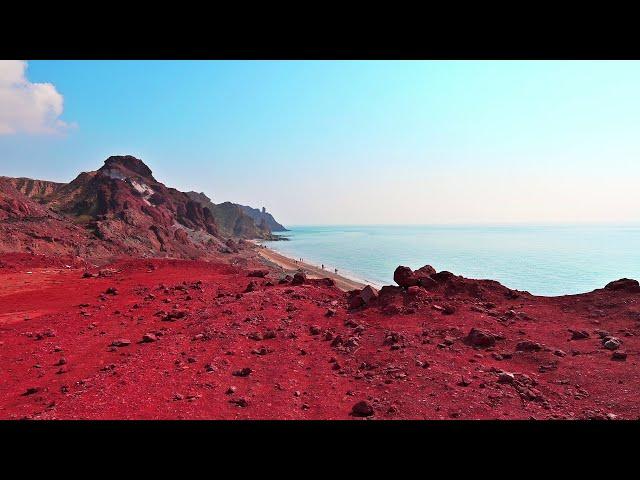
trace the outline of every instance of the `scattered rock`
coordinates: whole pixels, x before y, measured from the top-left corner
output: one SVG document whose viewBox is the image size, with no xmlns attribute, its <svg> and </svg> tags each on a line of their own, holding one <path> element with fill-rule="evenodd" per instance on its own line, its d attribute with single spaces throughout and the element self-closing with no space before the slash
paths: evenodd
<svg viewBox="0 0 640 480">
<path fill-rule="evenodd" d="M 590 336 L 588 332 L 584 330 L 577 331 L 575 330 L 569 330 L 572 335 L 570 340 L 581 340 L 588 339 Z"/>
<path fill-rule="evenodd" d="M 307 282 L 307 277 L 305 273 L 303 272 L 298 272 L 296 273 L 295 273 L 291 282 L 292 285 L 301 285 Z"/>
<path fill-rule="evenodd" d="M 262 278 L 266 277 L 269 273 L 269 270 L 265 269 L 257 269 L 250 272 L 249 271 L 248 277 L 255 277 Z"/>
<path fill-rule="evenodd" d="M 498 383 L 505 384 L 511 384 L 515 382 L 515 375 L 509 372 L 500 372 L 498 376 Z"/>
<path fill-rule="evenodd" d="M 617 351 L 614 351 L 611 357 L 612 360 L 621 361 L 626 361 L 627 357 L 627 353 L 623 351 L 619 350 L 615 350 Z"/>
<path fill-rule="evenodd" d="M 27 396 L 32 395 L 36 393 L 40 392 L 41 388 L 39 387 L 30 387 L 21 395 L 23 396 Z"/>
<path fill-rule="evenodd" d="M 157 338 L 155 334 L 151 333 L 147 333 L 143 335 L 142 340 L 143 343 L 151 343 L 157 341 Z"/>
<path fill-rule="evenodd" d="M 636 280 L 625 278 L 608 283 L 604 288 L 607 290 L 617 291 L 640 292 L 640 283 Z"/>
<path fill-rule="evenodd" d="M 188 315 L 186 311 L 179 311 L 181 310 L 177 311 L 171 312 L 165 315 L 162 319 L 162 321 L 166 321 L 171 322 L 180 319 L 184 318 Z"/>
<path fill-rule="evenodd" d="M 394 272 L 394 281 L 400 286 L 406 288 L 418 285 L 418 280 L 415 276 L 413 272 L 409 267 L 403 266 L 398 266 Z"/>
<path fill-rule="evenodd" d="M 542 347 L 539 343 L 528 340 L 527 340 L 519 342 L 516 346 L 516 351 L 527 352 L 541 351 Z"/>
<path fill-rule="evenodd" d="M 374 410 L 372 406 L 366 401 L 361 401 L 353 405 L 351 415 L 358 417 L 368 417 L 374 415 Z"/>
<path fill-rule="evenodd" d="M 444 305 L 442 312 L 442 313 L 446 315 L 450 315 L 454 314 L 456 310 L 454 306 L 450 305 Z"/>
<path fill-rule="evenodd" d="M 246 377 L 250 375 L 253 371 L 251 368 L 246 367 L 239 370 L 234 371 L 232 374 L 234 376 L 242 377 Z"/>
<path fill-rule="evenodd" d="M 365 305 L 365 303 L 362 297 L 358 293 L 348 298 L 348 308 L 351 310 L 361 307 Z"/>
<path fill-rule="evenodd" d="M 368 305 L 374 301 L 378 298 L 378 292 L 369 285 L 366 285 L 360 292 L 360 296 L 366 305 Z"/>
<path fill-rule="evenodd" d="M 248 406 L 249 404 L 247 400 L 243 398 L 237 398 L 239 399 L 234 399 L 230 400 L 230 403 L 232 403 L 240 407 L 244 408 Z"/>
<path fill-rule="evenodd" d="M 603 347 L 609 350 L 617 350 L 621 345 L 621 340 L 615 337 L 605 337 L 603 340 Z"/>
<path fill-rule="evenodd" d="M 129 339 L 121 338 L 123 339 L 118 339 L 113 341 L 110 346 L 115 347 L 122 347 L 127 346 L 131 344 L 131 342 Z"/>
<path fill-rule="evenodd" d="M 411 296 L 417 296 L 420 292 L 420 287 L 416 286 L 411 286 L 407 288 L 407 294 Z"/>
<path fill-rule="evenodd" d="M 494 346 L 496 341 L 496 335 L 488 331 L 482 329 L 472 328 L 468 335 L 464 338 L 465 343 L 478 348 L 486 348 Z"/>
</svg>

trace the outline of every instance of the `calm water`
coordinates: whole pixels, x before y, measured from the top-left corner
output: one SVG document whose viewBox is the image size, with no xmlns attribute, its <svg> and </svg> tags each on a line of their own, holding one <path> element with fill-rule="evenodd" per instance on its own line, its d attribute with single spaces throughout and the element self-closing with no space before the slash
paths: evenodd
<svg viewBox="0 0 640 480">
<path fill-rule="evenodd" d="M 640 225 L 616 226 L 592 226 L 316 226 L 293 227 L 286 234 L 291 241 L 265 242 L 268 247 L 294 258 L 302 258 L 307 262 L 339 269 L 339 273 L 377 285 L 393 284 L 393 272 L 396 266 L 405 265 L 415 269 L 426 264 L 471 278 L 486 278 L 498 280 L 506 286 L 540 295 L 557 295 L 586 292 L 603 286 L 610 281 L 624 277 L 640 279 Z"/>
</svg>

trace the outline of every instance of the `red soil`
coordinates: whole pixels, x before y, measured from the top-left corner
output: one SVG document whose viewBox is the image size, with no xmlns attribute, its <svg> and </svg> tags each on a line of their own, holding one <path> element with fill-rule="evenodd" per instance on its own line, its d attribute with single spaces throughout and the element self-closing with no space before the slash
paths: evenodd
<svg viewBox="0 0 640 480">
<path fill-rule="evenodd" d="M 0 257 L 0 419 L 350 419 L 353 406 L 364 401 L 355 411 L 374 419 L 640 418 L 640 372 L 638 362 L 640 323 L 640 296 L 639 292 L 600 290 L 582 295 L 548 298 L 511 291 L 496 283 L 443 276 L 438 287 L 386 288 L 366 306 L 347 310 L 348 295 L 316 279 L 299 285 L 279 284 L 275 270 L 264 278 L 248 276 L 253 262 L 242 268 L 227 264 L 182 260 L 123 260 L 103 268 L 101 277 L 83 278 L 83 263 L 43 257 L 13 255 Z M 480 349 L 464 342 L 473 327 L 498 335 L 494 346 Z M 604 330 L 621 341 L 626 360 L 612 360 L 613 351 L 605 348 L 597 330 Z M 589 338 L 573 341 L 570 330 L 587 331 Z M 254 290 L 242 294 L 253 281 Z"/>
</svg>

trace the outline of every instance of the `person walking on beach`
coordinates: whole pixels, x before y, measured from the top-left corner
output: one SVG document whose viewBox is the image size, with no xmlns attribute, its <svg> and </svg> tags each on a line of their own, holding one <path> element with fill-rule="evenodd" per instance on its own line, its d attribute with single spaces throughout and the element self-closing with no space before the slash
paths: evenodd
<svg viewBox="0 0 640 480">
<path fill-rule="evenodd" d="M 336 276 L 338 273 L 338 269 L 336 268 L 334 269 Z"/>
<path fill-rule="evenodd" d="M 323 271 L 325 268 L 324 264 L 323 263 L 321 267 Z"/>
</svg>

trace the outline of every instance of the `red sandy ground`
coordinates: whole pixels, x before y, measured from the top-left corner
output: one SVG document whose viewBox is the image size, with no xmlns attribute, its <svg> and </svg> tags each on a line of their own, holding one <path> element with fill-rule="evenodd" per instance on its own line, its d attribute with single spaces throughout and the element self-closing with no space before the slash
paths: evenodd
<svg viewBox="0 0 640 480">
<path fill-rule="evenodd" d="M 221 263 L 171 260 L 124 260 L 108 266 L 116 271 L 111 277 L 83 278 L 83 264 L 26 255 L 0 256 L 0 419 L 351 419 L 352 406 L 363 399 L 373 407 L 372 419 L 640 418 L 640 373 L 638 367 L 640 320 L 640 294 L 600 290 L 587 294 L 554 298 L 536 297 L 523 293 L 512 299 L 491 282 L 483 284 L 483 299 L 461 293 L 421 290 L 414 296 L 398 289 L 390 300 L 354 311 L 347 310 L 347 294 L 316 280 L 300 285 L 278 284 L 278 274 L 272 271 L 266 279 L 247 277 L 248 270 Z M 474 348 L 462 340 L 473 326 L 504 336 L 490 349 Z M 604 348 L 595 330 L 605 330 L 622 340 L 627 361 L 612 360 L 612 352 Z M 516 352 L 516 345 L 525 339 L 541 344 L 540 351 Z M 165 322 L 161 312 L 186 311 L 185 317 Z M 589 339 L 571 340 L 569 329 L 588 331 Z M 275 338 L 252 340 L 251 333 L 274 331 Z M 342 346 L 325 339 L 326 331 L 345 340 Z M 455 306 L 456 312 L 446 316 L 437 307 L 445 305 Z M 128 346 L 110 347 L 118 338 L 132 341 Z M 158 336 L 153 343 L 140 342 L 147 332 Z M 252 279 L 258 285 L 254 291 L 241 294 Z M 232 375 L 245 367 L 252 370 L 246 377 Z M 514 373 L 512 379 L 500 380 L 500 372 Z M 112 286 L 118 290 L 116 295 L 104 294 Z M 328 308 L 336 309 L 335 316 L 325 316 Z M 396 314 L 384 309 L 395 304 Z M 319 335 L 309 331 L 319 326 Z"/>
</svg>

